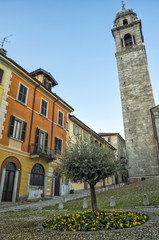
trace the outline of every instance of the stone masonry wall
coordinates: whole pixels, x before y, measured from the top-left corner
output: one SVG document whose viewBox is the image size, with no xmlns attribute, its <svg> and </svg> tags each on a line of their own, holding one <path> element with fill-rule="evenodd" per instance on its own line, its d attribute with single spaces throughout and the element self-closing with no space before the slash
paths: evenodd
<svg viewBox="0 0 159 240">
<path fill-rule="evenodd" d="M 142 44 L 141 46 L 136 46 L 136 48 L 129 48 L 122 52 L 118 52 L 116 55 L 118 68 L 122 106 L 126 144 L 127 154 L 129 162 L 129 174 L 130 178 L 134 178 L 159 175 L 159 165 L 157 149 L 157 145 L 156 141 L 154 137 L 150 109 L 155 105 L 153 95 L 149 74 L 148 69 L 145 48 Z"/>
</svg>

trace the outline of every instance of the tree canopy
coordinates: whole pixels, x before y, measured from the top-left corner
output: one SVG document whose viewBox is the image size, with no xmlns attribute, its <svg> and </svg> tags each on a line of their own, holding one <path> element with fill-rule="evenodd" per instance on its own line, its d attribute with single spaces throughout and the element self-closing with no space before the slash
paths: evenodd
<svg viewBox="0 0 159 240">
<path fill-rule="evenodd" d="M 70 143 L 65 152 L 65 160 L 60 163 L 61 167 L 66 177 L 67 178 L 76 183 L 81 182 L 86 182 L 90 185 L 91 197 L 93 202 L 96 201 L 95 196 L 95 192 L 94 187 L 99 181 L 108 177 L 115 173 L 116 168 L 115 167 L 115 155 L 111 148 L 109 146 L 105 145 L 106 146 L 101 146 L 93 141 L 89 143 L 85 141 L 83 141 L 79 138 L 77 138 L 75 143 Z M 95 210 L 97 209 L 96 203 L 92 204 L 92 209 Z"/>
<path fill-rule="evenodd" d="M 113 174 L 115 169 L 115 157 L 114 152 L 109 148 L 111 147 L 105 146 L 103 147 L 94 142 L 89 143 L 85 141 L 81 141 L 81 139 L 77 138 L 75 143 L 71 143 L 66 149 L 65 154 L 65 161 L 62 162 L 62 168 L 65 172 L 65 176 L 73 182 L 88 182 L 88 184 L 91 184 L 96 185 L 96 183 L 105 178 Z"/>
</svg>

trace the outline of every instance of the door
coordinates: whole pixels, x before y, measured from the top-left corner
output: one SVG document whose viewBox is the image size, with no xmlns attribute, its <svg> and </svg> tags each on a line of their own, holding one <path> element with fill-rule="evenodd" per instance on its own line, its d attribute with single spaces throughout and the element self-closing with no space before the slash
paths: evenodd
<svg viewBox="0 0 159 240">
<path fill-rule="evenodd" d="M 55 178 L 55 188 L 54 195 L 56 196 L 60 196 L 60 175 L 56 175 Z"/>
<path fill-rule="evenodd" d="M 14 182 L 15 177 L 16 167 L 14 163 L 10 162 L 10 164 L 9 162 L 6 168 L 6 171 L 4 185 L 3 190 L 2 201 L 12 201 L 12 196 L 13 192 Z"/>
</svg>

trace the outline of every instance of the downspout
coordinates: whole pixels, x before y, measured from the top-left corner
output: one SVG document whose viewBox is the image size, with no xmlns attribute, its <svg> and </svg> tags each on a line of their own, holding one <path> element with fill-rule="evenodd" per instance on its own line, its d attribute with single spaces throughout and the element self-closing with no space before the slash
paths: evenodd
<svg viewBox="0 0 159 240">
<path fill-rule="evenodd" d="M 55 103 L 59 100 L 57 99 L 56 99 L 53 104 L 53 108 L 52 121 L 51 134 L 51 139 L 50 150 L 52 150 L 52 145 L 53 137 L 53 133 L 54 119 L 55 105 Z"/>
<path fill-rule="evenodd" d="M 35 103 L 36 89 L 40 86 L 40 82 L 39 85 L 36 86 L 34 92 L 33 104 L 32 111 L 31 122 L 30 129 L 29 140 L 28 149 L 28 153 L 30 150 L 30 144 L 31 138 L 32 126 L 33 122 L 34 108 Z"/>
</svg>

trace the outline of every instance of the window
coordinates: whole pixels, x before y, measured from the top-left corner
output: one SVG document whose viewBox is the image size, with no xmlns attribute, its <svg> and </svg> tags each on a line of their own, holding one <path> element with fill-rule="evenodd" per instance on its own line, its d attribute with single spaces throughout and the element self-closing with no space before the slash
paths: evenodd
<svg viewBox="0 0 159 240">
<path fill-rule="evenodd" d="M 20 140 L 24 142 L 25 138 L 27 123 L 24 121 L 20 120 L 13 115 L 12 115 L 10 120 L 9 133 L 9 137 L 12 137 L 16 139 Z"/>
<path fill-rule="evenodd" d="M 104 137 L 104 139 L 108 142 L 110 142 L 110 137 Z"/>
<path fill-rule="evenodd" d="M 35 153 L 36 151 L 40 152 L 39 151 L 43 153 L 47 153 L 48 139 L 48 133 L 41 130 L 42 129 L 37 128 L 36 130 L 35 145 Z"/>
<path fill-rule="evenodd" d="M 51 92 L 52 88 L 52 83 L 48 83 L 48 88 Z"/>
<path fill-rule="evenodd" d="M 89 134 L 87 132 L 87 142 L 91 141 L 90 140 Z"/>
<path fill-rule="evenodd" d="M 47 86 L 47 79 L 45 77 L 44 82 L 44 86 Z"/>
<path fill-rule="evenodd" d="M 61 156 L 62 152 L 62 140 L 56 137 L 55 138 L 55 152 L 56 154 L 60 154 Z"/>
<path fill-rule="evenodd" d="M 48 115 L 47 114 L 47 102 L 43 99 L 42 98 L 41 107 L 41 114 L 44 116 Z"/>
<path fill-rule="evenodd" d="M 59 126 L 63 126 L 63 114 L 60 110 L 58 113 L 58 124 Z"/>
<path fill-rule="evenodd" d="M 123 21 L 123 25 L 127 25 L 128 23 L 127 19 L 124 19 Z"/>
<path fill-rule="evenodd" d="M 132 46 L 132 38 L 130 34 L 126 34 L 124 37 L 125 47 Z"/>
<path fill-rule="evenodd" d="M 27 87 L 26 87 L 22 84 L 20 84 L 19 92 L 18 96 L 18 100 L 24 104 L 25 104 L 26 100 L 27 91 Z"/>
<path fill-rule="evenodd" d="M 77 129 L 75 123 L 73 126 L 73 131 L 74 135 L 76 135 L 76 131 Z"/>
<path fill-rule="evenodd" d="M 0 69 L 0 83 L 1 85 L 3 80 L 4 70 L 2 69 Z"/>
<path fill-rule="evenodd" d="M 84 130 L 83 132 L 83 137 L 85 141 L 86 139 L 86 134 Z"/>
<path fill-rule="evenodd" d="M 32 169 L 31 171 L 30 184 L 30 185 L 39 186 L 44 186 L 44 167 L 43 169 L 42 165 L 38 164 L 35 164 Z"/>
<path fill-rule="evenodd" d="M 80 132 L 80 128 L 78 126 L 78 136 L 81 135 Z"/>
</svg>

